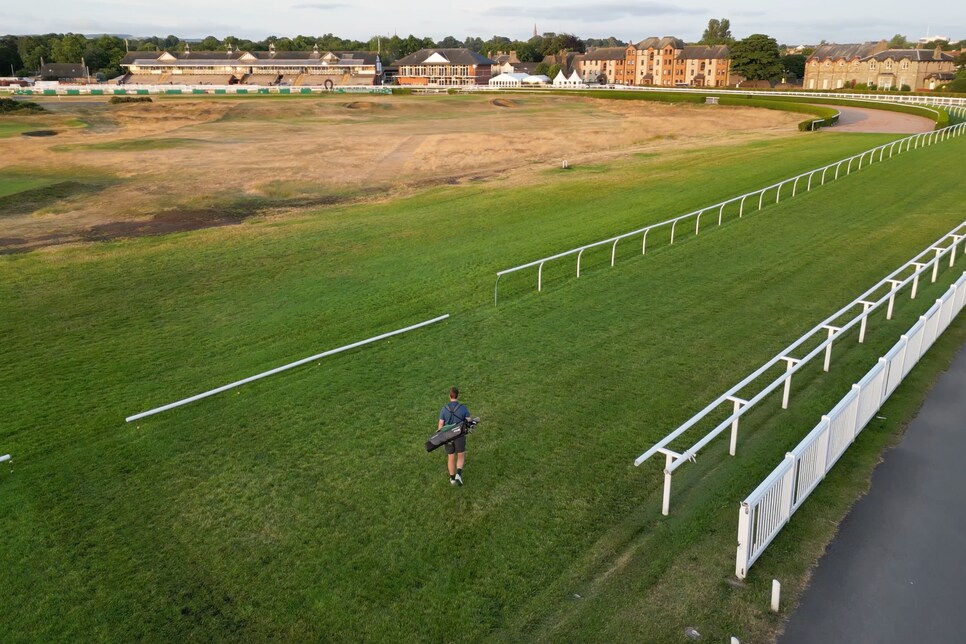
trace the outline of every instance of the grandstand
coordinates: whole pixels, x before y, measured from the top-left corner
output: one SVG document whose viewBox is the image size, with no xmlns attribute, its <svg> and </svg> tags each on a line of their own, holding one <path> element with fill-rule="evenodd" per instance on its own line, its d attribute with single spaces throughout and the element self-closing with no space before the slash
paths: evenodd
<svg viewBox="0 0 966 644">
<path fill-rule="evenodd" d="M 304 86 L 333 85 L 369 85 L 382 84 L 382 65 L 377 52 L 328 51 L 320 52 L 317 46 L 311 51 L 276 51 L 273 44 L 268 51 L 247 51 L 237 50 L 192 52 L 188 46 L 184 52 L 152 51 L 129 52 L 120 63 L 127 72 L 118 80 L 119 84 L 158 85 L 300 85 Z"/>
</svg>

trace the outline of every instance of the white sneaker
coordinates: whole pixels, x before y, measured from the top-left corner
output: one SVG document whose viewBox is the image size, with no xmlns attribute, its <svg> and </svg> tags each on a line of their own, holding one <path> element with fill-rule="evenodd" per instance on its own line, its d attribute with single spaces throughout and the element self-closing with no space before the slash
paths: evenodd
<svg viewBox="0 0 966 644">
<path fill-rule="evenodd" d="M 458 482 L 459 485 L 463 485 L 463 480 L 461 476 L 461 474 L 456 474 L 455 478 L 455 482 Z"/>
<path fill-rule="evenodd" d="M 450 483 L 451 485 L 455 485 L 457 484 L 457 480 L 456 479 L 451 477 L 450 479 Z"/>
</svg>

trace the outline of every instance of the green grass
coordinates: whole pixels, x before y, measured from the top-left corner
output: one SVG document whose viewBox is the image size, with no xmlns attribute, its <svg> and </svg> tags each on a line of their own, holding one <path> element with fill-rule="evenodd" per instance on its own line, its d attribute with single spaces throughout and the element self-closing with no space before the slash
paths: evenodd
<svg viewBox="0 0 966 644">
<path fill-rule="evenodd" d="M 632 468 L 634 457 L 783 346 L 963 219 L 959 195 L 949 190 L 966 144 L 960 139 L 900 156 L 810 193 L 639 258 L 629 246 L 615 270 L 591 256 L 579 281 L 567 265 L 548 271 L 545 293 L 533 293 L 534 274 L 507 281 L 499 308 L 490 304 L 495 270 L 707 205 L 891 139 L 883 136 L 822 134 L 629 160 L 606 173 L 547 175 L 530 187 L 451 186 L 384 204 L 329 209 L 303 217 L 0 258 L 0 329 L 6 348 L 0 379 L 0 451 L 15 455 L 12 471 L 0 466 L 0 584 L 6 589 L 5 624 L 14 639 L 450 640 L 665 641 L 691 624 L 709 635 L 766 633 L 775 624 L 758 605 L 765 579 L 753 568 L 750 590 L 730 591 L 737 504 L 944 286 L 929 286 L 912 306 L 902 301 L 894 322 L 872 324 L 866 345 L 843 345 L 828 376 L 804 373 L 796 382 L 793 409 L 778 414 L 773 403 L 744 420 L 739 458 L 727 460 L 717 444 L 675 479 L 672 518 L 659 518 L 660 467 Z M 444 313 L 454 314 L 448 322 L 321 362 L 128 426 L 122 417 L 323 350 Z M 449 487 L 441 455 L 422 451 L 447 388 L 454 383 L 484 422 L 470 441 L 465 488 Z M 791 544 L 782 538 L 757 566 L 769 575 Z M 863 438 L 849 451 L 871 462 L 875 447 Z"/>
<path fill-rule="evenodd" d="M 48 177 L 29 176 L 5 175 L 0 177 L 0 198 L 43 187 L 51 184 L 54 180 Z"/>
<path fill-rule="evenodd" d="M 18 135 L 23 132 L 37 129 L 41 129 L 45 127 L 44 125 L 33 122 L 26 122 L 17 120 L 19 121 L 0 121 L 0 138 L 3 138 Z"/>
<path fill-rule="evenodd" d="M 54 146 L 50 149 L 57 152 L 76 151 L 126 151 L 135 152 L 161 150 L 208 144 L 209 142 L 201 139 L 181 138 L 174 137 L 170 138 L 150 139 L 133 139 L 87 144 L 74 144 Z"/>
</svg>

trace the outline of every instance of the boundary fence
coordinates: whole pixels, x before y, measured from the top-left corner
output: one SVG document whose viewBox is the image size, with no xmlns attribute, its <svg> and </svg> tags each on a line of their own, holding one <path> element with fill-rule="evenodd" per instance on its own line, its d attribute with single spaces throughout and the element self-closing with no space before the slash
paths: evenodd
<svg viewBox="0 0 966 644">
<path fill-rule="evenodd" d="M 813 491 L 921 358 L 966 305 L 966 270 L 962 275 L 899 340 L 849 392 L 785 458 L 775 469 L 739 506 L 736 566 L 736 576 L 744 580 L 749 570 L 809 495 Z"/>
<path fill-rule="evenodd" d="M 815 183 L 822 187 L 828 181 L 837 180 L 841 174 L 848 176 L 856 164 L 856 170 L 862 169 L 863 164 L 872 165 L 878 152 L 878 162 L 884 161 L 887 149 L 889 158 L 897 154 L 947 140 L 966 132 L 966 122 L 937 130 L 913 135 L 875 147 L 860 153 L 767 186 L 691 212 L 686 214 L 535 260 L 497 272 L 494 290 L 494 305 L 498 304 L 500 278 L 505 275 L 537 267 L 537 292 L 542 291 L 542 274 L 545 263 L 576 255 L 576 277 L 580 277 L 582 256 L 588 249 L 611 245 L 610 267 L 615 266 L 617 246 L 620 241 L 641 236 L 642 255 L 646 254 L 648 232 L 663 227 L 669 227 L 670 245 L 674 243 L 677 225 L 693 218 L 695 235 L 700 233 L 702 216 L 708 213 L 717 213 L 717 227 L 722 225 L 726 206 L 737 204 L 737 218 L 743 218 L 746 201 L 750 198 L 758 197 L 755 213 L 763 208 L 766 194 L 771 200 L 773 191 L 774 203 L 779 204 L 783 188 L 790 187 L 786 191 L 786 198 L 794 198 L 798 193 L 800 182 L 804 182 L 804 191 L 809 192 Z"/>
<path fill-rule="evenodd" d="M 819 355 L 824 355 L 823 371 L 829 371 L 833 344 L 852 328 L 859 326 L 858 342 L 863 343 L 869 316 L 878 309 L 886 306 L 886 319 L 891 321 L 896 296 L 902 288 L 910 286 L 910 299 L 916 299 L 920 276 L 929 271 L 933 284 L 937 279 L 941 260 L 948 255 L 950 267 L 954 265 L 959 244 L 966 238 L 966 220 L 847 305 L 818 324 L 658 442 L 637 458 L 634 463 L 637 467 L 658 453 L 665 456 L 662 514 L 668 515 L 673 473 L 686 462 L 694 462 L 698 452 L 730 427 L 731 433 L 729 453 L 734 456 L 736 452 L 740 418 L 779 387 L 783 387 L 782 409 L 787 409 L 790 400 L 792 376 Z M 673 451 L 668 445 L 723 406 L 732 408 L 732 413 L 691 446 L 682 452 Z M 740 395 L 746 387 L 777 365 L 785 365 L 785 371 L 766 385 L 754 396 L 746 399 Z M 803 349 L 807 342 L 822 338 L 827 336 L 803 356 L 796 357 L 795 351 Z M 838 326 L 834 323 L 841 317 L 859 309 L 848 322 Z"/>
<path fill-rule="evenodd" d="M 268 86 L 246 85 L 141 85 L 94 84 L 79 86 L 62 86 L 55 88 L 21 88 L 14 90 L 13 94 L 31 96 L 70 96 L 181 95 L 247 95 L 270 94 L 295 95 L 304 94 L 392 94 L 392 88 L 385 86 L 336 86 L 330 89 L 323 86 Z"/>
</svg>

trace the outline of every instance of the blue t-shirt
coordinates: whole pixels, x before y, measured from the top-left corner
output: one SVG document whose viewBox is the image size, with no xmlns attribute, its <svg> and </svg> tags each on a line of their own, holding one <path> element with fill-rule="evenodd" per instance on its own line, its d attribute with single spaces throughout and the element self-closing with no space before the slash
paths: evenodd
<svg viewBox="0 0 966 644">
<path fill-rule="evenodd" d="M 469 412 L 466 406 L 456 401 L 452 401 L 441 408 L 439 419 L 443 421 L 444 425 L 452 425 L 460 423 L 469 417 Z"/>
</svg>

